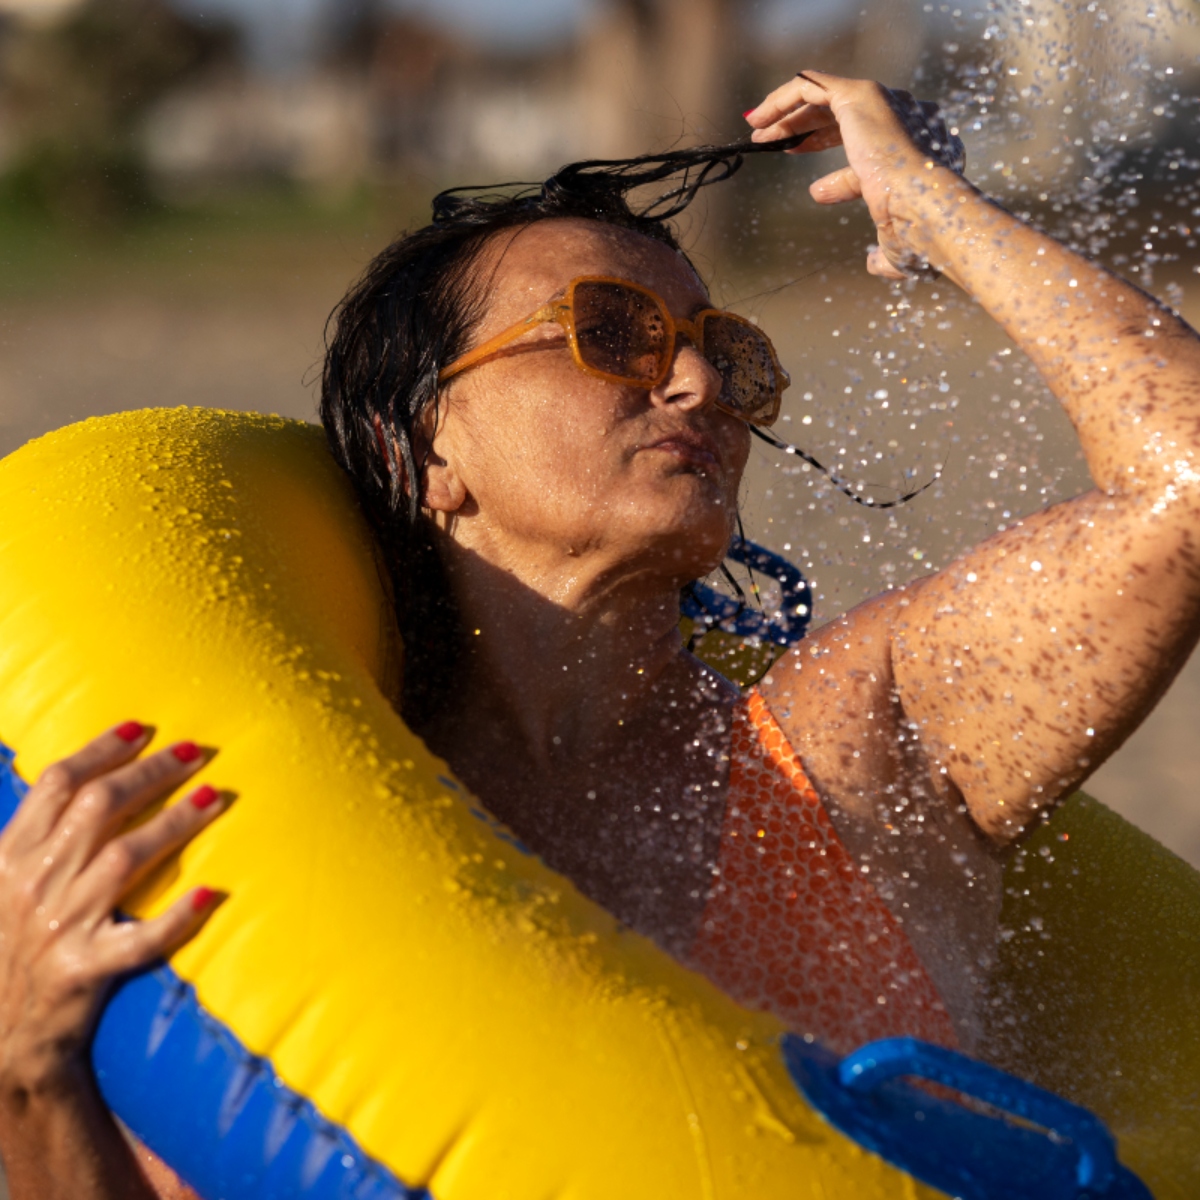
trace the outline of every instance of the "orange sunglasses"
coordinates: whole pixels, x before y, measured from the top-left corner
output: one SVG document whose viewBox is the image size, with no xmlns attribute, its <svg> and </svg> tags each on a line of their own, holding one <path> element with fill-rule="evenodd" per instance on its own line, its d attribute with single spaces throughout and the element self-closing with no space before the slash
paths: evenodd
<svg viewBox="0 0 1200 1200">
<path fill-rule="evenodd" d="M 663 299 L 649 289 L 626 280 L 603 276 L 586 276 L 571 280 L 562 299 L 550 301 L 531 315 L 455 360 L 438 374 L 440 384 L 473 367 L 538 324 L 555 322 L 565 330 L 574 362 L 585 373 L 617 384 L 653 389 L 666 378 L 673 361 L 677 336 L 683 333 L 695 347 L 721 374 L 723 383 L 716 407 L 753 425 L 770 426 L 778 416 L 783 391 L 791 383 L 768 337 L 747 319 L 722 310 L 705 309 L 692 320 L 673 319 Z"/>
</svg>

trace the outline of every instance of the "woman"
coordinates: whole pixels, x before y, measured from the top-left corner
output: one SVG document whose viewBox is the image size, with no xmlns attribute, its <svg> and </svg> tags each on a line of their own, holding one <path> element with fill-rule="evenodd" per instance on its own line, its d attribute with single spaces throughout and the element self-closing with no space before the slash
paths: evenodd
<svg viewBox="0 0 1200 1200">
<path fill-rule="evenodd" d="M 1019 222 L 982 196 L 954 170 L 960 150 L 931 107 L 874 84 L 805 71 L 746 114 L 758 142 L 810 132 L 802 152 L 843 144 L 849 164 L 811 186 L 821 204 L 864 199 L 880 234 L 867 269 L 888 279 L 939 269 L 987 309 L 1039 367 L 1075 423 L 1096 487 L 990 538 L 935 575 L 875 598 L 812 634 L 781 660 L 748 698 L 687 653 L 677 631 L 679 589 L 719 564 L 734 530 L 738 490 L 754 423 L 769 422 L 780 391 L 768 345 L 709 307 L 704 287 L 663 224 L 626 208 L 622 181 L 584 185 L 567 169 L 534 200 L 442 202 L 441 221 L 386 250 L 340 308 L 326 368 L 322 418 L 390 558 L 407 657 L 400 705 L 407 720 L 503 822 L 593 898 L 749 1003 L 768 1008 L 842 1049 L 883 1032 L 908 1032 L 970 1047 L 998 902 L 998 851 L 1098 767 L 1160 697 L 1196 639 L 1200 592 L 1194 533 L 1200 501 L 1200 341 L 1158 302 Z M 98 1098 L 85 1061 L 88 1031 L 109 978 L 167 953 L 199 928 L 217 899 L 202 891 L 146 924 L 113 923 L 110 913 L 137 879 L 222 812 L 206 785 L 132 832 L 125 825 L 143 807 L 191 781 L 204 764 L 190 745 L 139 758 L 150 732 L 132 722 L 109 732 L 41 778 L 0 840 L 0 1140 L 15 1200 L 173 1195 L 169 1180 L 151 1185 Z"/>
</svg>

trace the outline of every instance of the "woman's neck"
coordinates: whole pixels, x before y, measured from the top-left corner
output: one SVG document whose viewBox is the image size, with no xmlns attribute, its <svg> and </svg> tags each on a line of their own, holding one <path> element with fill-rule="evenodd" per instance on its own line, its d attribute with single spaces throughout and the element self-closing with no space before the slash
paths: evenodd
<svg viewBox="0 0 1200 1200">
<path fill-rule="evenodd" d="M 652 571 L 602 571 L 575 557 L 560 570 L 554 564 L 508 569 L 489 556 L 457 549 L 443 556 L 462 621 L 465 644 L 448 701 L 419 732 L 466 786 L 535 853 L 623 921 L 680 954 L 690 945 L 711 878 L 728 776 L 730 713 L 738 691 L 685 651 L 678 630 L 678 591 L 669 577 L 655 585 Z"/>
<path fill-rule="evenodd" d="M 502 741 L 530 767 L 543 770 L 594 756 L 606 743 L 620 742 L 626 724 L 655 699 L 682 700 L 676 694 L 696 691 L 696 662 L 685 654 L 678 628 L 678 591 L 644 572 L 616 573 L 571 557 L 560 563 L 524 563 L 519 570 L 500 565 L 471 550 L 450 546 L 443 553 L 462 622 L 463 652 L 453 695 L 428 734 L 436 744 L 440 730 L 480 744 Z"/>
</svg>

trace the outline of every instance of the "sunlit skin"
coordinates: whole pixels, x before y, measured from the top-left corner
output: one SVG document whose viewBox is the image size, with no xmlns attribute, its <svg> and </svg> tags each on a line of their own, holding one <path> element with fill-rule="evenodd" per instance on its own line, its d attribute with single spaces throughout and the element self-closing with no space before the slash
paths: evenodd
<svg viewBox="0 0 1200 1200">
<path fill-rule="evenodd" d="M 423 484 L 467 631 L 469 652 L 453 703 L 423 735 L 484 801 L 553 864 L 630 922 L 669 934 L 707 885 L 705 859 L 688 853 L 685 866 L 673 859 L 700 827 L 653 812 L 652 780 L 663 810 L 677 812 L 686 788 L 717 801 L 724 778 L 725 714 L 737 691 L 685 652 L 679 630 L 678 588 L 719 564 L 733 531 L 738 489 L 750 442 L 747 426 L 715 407 L 721 377 L 691 345 L 680 345 L 666 379 L 651 391 L 589 378 L 574 366 L 560 327 L 546 324 L 450 384 Z M 709 306 L 709 298 L 685 259 L 650 238 L 582 221 L 547 221 L 496 240 L 481 270 L 493 298 L 477 338 L 483 342 L 563 291 L 575 276 L 604 272 L 652 287 L 681 318 Z M 651 878 L 658 894 L 644 895 Z"/>
<path fill-rule="evenodd" d="M 1199 634 L 1200 339 L 1160 304 L 1001 211 L 913 139 L 914 123 L 936 118 L 877 85 L 808 71 L 771 94 L 747 119 L 760 139 L 816 128 L 802 153 L 844 145 L 849 164 L 811 185 L 818 203 L 865 201 L 880 233 L 867 270 L 890 279 L 924 259 L 972 296 L 1038 366 L 1075 424 L 1096 487 L 991 537 L 936 574 L 875 598 L 813 633 L 772 668 L 761 687 L 854 855 L 864 856 L 965 1031 L 972 1024 L 977 964 L 988 952 L 996 909 L 999 854 L 1037 815 L 1083 781 L 1131 732 L 1178 671 Z M 470 641 L 454 703 L 422 734 L 487 805 L 546 859 L 620 917 L 682 954 L 702 910 L 727 784 L 728 721 L 737 692 L 688 655 L 677 632 L 679 586 L 719 563 L 731 533 L 749 433 L 715 406 L 717 373 L 684 343 L 662 385 L 650 391 L 593 380 L 575 369 L 557 326 L 543 326 L 449 383 L 425 430 L 429 461 L 420 485 Z M 110 732 L 34 790 L 0 844 L 0 1138 L 16 1200 L 102 1200 L 172 1194 L 143 1180 L 86 1078 L 80 1047 L 111 968 L 111 912 L 137 871 L 198 832 L 209 817 L 169 828 L 161 815 L 139 829 L 143 859 L 130 866 L 115 855 L 101 886 L 78 854 L 45 867 L 46 848 L 79 840 L 94 848 L 125 845 L 111 812 L 130 817 L 176 781 Z M 618 275 L 656 290 L 678 318 L 709 304 L 704 288 L 681 257 L 642 236 L 582 221 L 555 221 L 494 237 L 479 267 L 486 308 L 476 345 L 536 310 L 579 274 Z M 136 948 L 146 961 L 168 950 L 203 921 L 180 912 L 176 925 L 147 931 Z M 102 823 L 83 779 L 102 779 L 113 808 Z M 40 886 L 49 900 L 35 919 L 27 899 Z M 71 1019 L 49 1018 L 63 996 L 72 996 Z"/>
</svg>

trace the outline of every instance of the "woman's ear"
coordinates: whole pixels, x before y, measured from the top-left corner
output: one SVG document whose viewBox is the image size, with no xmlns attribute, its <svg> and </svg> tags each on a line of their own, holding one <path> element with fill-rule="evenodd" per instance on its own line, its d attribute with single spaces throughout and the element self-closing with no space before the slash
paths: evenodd
<svg viewBox="0 0 1200 1200">
<path fill-rule="evenodd" d="M 414 458 L 419 466 L 421 492 L 420 507 L 435 513 L 456 514 L 467 500 L 467 489 L 455 466 L 453 447 L 452 423 L 443 403 L 433 403 L 426 408 L 412 430 L 412 437 Z"/>
<path fill-rule="evenodd" d="M 422 475 L 423 486 L 422 507 L 431 511 L 452 514 L 457 512 L 464 504 L 467 494 L 465 486 L 451 463 L 439 454 L 436 448 L 431 447 L 424 456 Z"/>
<path fill-rule="evenodd" d="M 421 507 L 437 512 L 454 513 L 461 507 L 466 497 L 466 490 L 454 469 L 437 451 L 430 436 L 433 431 L 427 428 L 430 423 L 425 421 L 415 431 L 413 450 L 415 461 L 421 465 L 424 484 Z M 376 415 L 372 423 L 380 453 L 389 464 L 394 461 L 395 468 L 403 477 L 404 492 L 408 493 L 409 487 L 404 460 L 392 439 L 392 454 L 389 459 L 388 438 L 380 416 Z"/>
</svg>

